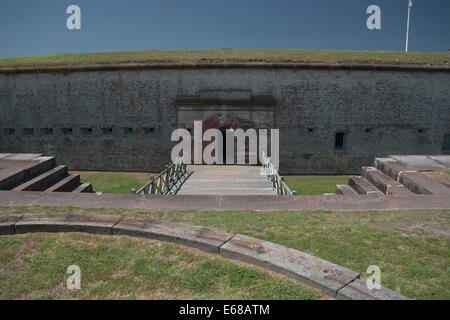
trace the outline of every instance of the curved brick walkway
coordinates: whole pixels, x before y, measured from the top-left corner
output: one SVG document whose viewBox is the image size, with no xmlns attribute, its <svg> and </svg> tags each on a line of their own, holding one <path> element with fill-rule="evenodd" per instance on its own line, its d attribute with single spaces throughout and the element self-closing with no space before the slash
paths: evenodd
<svg viewBox="0 0 450 320">
<path fill-rule="evenodd" d="M 28 214 L 26 215 L 16 215 L 0 216 L 0 235 L 15 234 L 34 232 L 82 232 L 107 235 L 126 235 L 176 243 L 212 253 L 217 253 L 225 257 L 256 265 L 290 277 L 319 289 L 326 294 L 342 299 L 350 299 L 354 300 L 365 299 L 409 299 L 385 287 L 378 290 L 368 290 L 365 283 L 356 272 L 308 254 L 273 243 L 242 235 L 230 233 L 212 228 L 179 223 L 106 215 L 66 214 Z"/>
</svg>

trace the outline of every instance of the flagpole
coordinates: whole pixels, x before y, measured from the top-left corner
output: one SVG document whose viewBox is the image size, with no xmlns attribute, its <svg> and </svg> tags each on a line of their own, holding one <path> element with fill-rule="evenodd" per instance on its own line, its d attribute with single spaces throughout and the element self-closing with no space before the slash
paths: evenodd
<svg viewBox="0 0 450 320">
<path fill-rule="evenodd" d="M 407 25 L 406 42 L 406 47 L 405 52 L 408 52 L 409 35 L 410 16 L 410 13 L 412 5 L 412 0 L 409 0 L 408 9 L 408 14 Z"/>
</svg>

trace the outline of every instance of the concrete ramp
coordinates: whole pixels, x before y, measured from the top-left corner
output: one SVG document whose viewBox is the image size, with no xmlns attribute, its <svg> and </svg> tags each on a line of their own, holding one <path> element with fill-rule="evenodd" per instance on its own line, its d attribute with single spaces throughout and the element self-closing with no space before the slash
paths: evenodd
<svg viewBox="0 0 450 320">
<path fill-rule="evenodd" d="M 271 184 L 267 177 L 260 174 L 261 166 L 217 165 L 191 165 L 187 167 L 188 171 L 192 172 L 191 176 L 186 180 L 177 193 L 179 195 L 269 195 L 275 195 L 276 193 L 273 189 Z"/>
</svg>

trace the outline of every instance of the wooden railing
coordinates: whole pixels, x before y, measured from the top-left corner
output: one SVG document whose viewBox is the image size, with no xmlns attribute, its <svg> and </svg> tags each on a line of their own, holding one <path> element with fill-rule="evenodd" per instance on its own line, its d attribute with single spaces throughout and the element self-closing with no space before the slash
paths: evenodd
<svg viewBox="0 0 450 320">
<path fill-rule="evenodd" d="M 280 176 L 278 172 L 274 166 L 270 158 L 265 152 L 262 152 L 262 157 L 261 162 L 263 167 L 262 170 L 264 170 L 263 174 L 265 174 L 271 182 L 274 190 L 276 191 L 278 195 L 296 195 L 296 191 L 289 188 L 284 181 L 284 177 Z"/>
<path fill-rule="evenodd" d="M 132 189 L 130 193 L 140 195 L 151 194 L 155 195 L 160 194 L 160 195 L 175 194 L 178 190 L 179 185 L 186 179 L 187 173 L 186 169 L 188 164 L 183 163 L 182 158 L 177 161 L 169 166 L 157 176 L 151 177 L 150 181 L 148 182 L 138 190 Z"/>
</svg>

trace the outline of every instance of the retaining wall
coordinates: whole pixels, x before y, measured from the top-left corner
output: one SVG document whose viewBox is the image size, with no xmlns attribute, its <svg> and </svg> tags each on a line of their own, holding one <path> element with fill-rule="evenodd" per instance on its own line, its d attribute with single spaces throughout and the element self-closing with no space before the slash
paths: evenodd
<svg viewBox="0 0 450 320">
<path fill-rule="evenodd" d="M 19 72 L 0 70 L 0 152 L 23 152 L 53 155 L 74 170 L 160 171 L 169 161 L 171 148 L 170 135 L 175 128 L 188 126 L 186 119 L 197 118 L 206 122 L 206 126 L 252 126 L 256 128 L 280 128 L 280 173 L 356 173 L 363 165 L 372 165 L 373 158 L 393 154 L 439 154 L 447 152 L 444 139 L 450 139 L 450 71 L 445 69 L 378 68 L 373 69 L 342 67 L 322 68 L 266 65 L 262 66 L 183 67 L 113 68 L 77 70 L 54 69 Z M 335 136 L 339 131 L 345 134 L 345 147 L 335 149 Z M 211 99 L 206 103 L 201 96 L 207 96 Z"/>
</svg>

